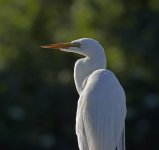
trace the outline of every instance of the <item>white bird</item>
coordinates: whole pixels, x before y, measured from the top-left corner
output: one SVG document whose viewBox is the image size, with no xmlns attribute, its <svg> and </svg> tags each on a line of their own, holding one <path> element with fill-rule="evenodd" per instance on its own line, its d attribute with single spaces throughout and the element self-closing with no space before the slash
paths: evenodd
<svg viewBox="0 0 159 150">
<path fill-rule="evenodd" d="M 96 40 L 88 38 L 83 38 L 67 43 L 63 43 L 44 45 L 40 47 L 45 48 L 61 49 L 62 51 L 78 53 L 86 57 L 80 59 L 75 63 L 74 72 L 74 77 L 76 88 L 79 94 L 79 98 L 78 103 L 76 117 L 76 132 L 78 140 L 78 145 L 80 150 L 125 150 L 125 128 L 126 106 L 126 100 L 125 93 L 121 85 L 115 75 L 110 70 L 106 69 L 106 58 L 105 53 L 103 48 Z"/>
</svg>

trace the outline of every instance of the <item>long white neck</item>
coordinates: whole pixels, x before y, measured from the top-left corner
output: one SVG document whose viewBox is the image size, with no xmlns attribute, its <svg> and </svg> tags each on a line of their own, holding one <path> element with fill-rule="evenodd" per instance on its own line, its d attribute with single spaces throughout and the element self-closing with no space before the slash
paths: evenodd
<svg viewBox="0 0 159 150">
<path fill-rule="evenodd" d="M 74 71 L 74 77 L 76 88 L 79 94 L 80 95 L 84 88 L 88 78 L 93 72 L 99 69 L 105 69 L 106 65 L 106 59 L 104 51 L 101 51 L 101 52 L 95 55 L 87 56 L 84 58 L 77 60 L 75 64 Z"/>
</svg>

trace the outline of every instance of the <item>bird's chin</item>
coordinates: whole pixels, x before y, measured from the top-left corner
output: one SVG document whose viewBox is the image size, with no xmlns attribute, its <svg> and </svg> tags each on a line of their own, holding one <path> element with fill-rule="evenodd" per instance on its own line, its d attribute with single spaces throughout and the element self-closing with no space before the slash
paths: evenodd
<svg viewBox="0 0 159 150">
<path fill-rule="evenodd" d="M 63 48 L 59 49 L 62 51 L 68 52 L 72 52 L 76 53 L 75 47 L 74 49 L 71 47 L 67 49 Z"/>
<path fill-rule="evenodd" d="M 60 49 L 61 51 L 70 52 L 72 51 L 69 49 L 62 49 L 64 48 Z"/>
<path fill-rule="evenodd" d="M 64 48 L 60 49 L 61 51 L 70 52 L 76 53 L 81 55 L 85 56 L 81 51 L 79 48 L 73 47 L 68 48 L 70 49 L 62 49 Z"/>
</svg>

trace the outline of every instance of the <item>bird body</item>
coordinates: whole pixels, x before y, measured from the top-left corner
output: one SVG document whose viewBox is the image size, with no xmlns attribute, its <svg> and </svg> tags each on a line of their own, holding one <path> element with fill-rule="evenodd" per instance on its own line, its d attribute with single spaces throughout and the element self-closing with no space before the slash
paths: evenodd
<svg viewBox="0 0 159 150">
<path fill-rule="evenodd" d="M 121 85 L 116 77 L 112 71 L 106 69 L 106 58 L 104 50 L 102 46 L 95 40 L 88 38 L 83 38 L 70 42 L 72 43 L 68 43 L 45 45 L 41 47 L 46 48 L 60 48 L 62 51 L 78 53 L 86 57 L 80 59 L 75 63 L 74 72 L 74 77 L 76 88 L 79 94 L 79 98 L 77 107 L 76 120 L 76 132 L 78 140 L 79 150 L 115 150 L 117 147 L 117 150 L 125 150 L 125 128 L 126 106 L 126 100 L 125 93 Z"/>
<path fill-rule="evenodd" d="M 115 149 L 118 145 L 120 141 L 121 136 L 124 129 L 124 124 L 126 112 L 125 99 L 122 98 L 126 96 L 123 89 L 115 76 L 111 71 L 103 69 L 99 69 L 99 70 L 94 71 L 87 80 L 87 82 L 83 91 L 82 92 L 78 101 L 78 104 L 76 120 L 76 133 L 77 133 L 80 150 L 115 150 Z M 112 92 L 115 91 L 116 93 Z"/>
</svg>

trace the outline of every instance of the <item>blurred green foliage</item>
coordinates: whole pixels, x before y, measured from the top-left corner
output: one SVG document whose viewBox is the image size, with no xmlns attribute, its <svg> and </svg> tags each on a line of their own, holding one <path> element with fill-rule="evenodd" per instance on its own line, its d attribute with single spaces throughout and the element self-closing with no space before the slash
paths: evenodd
<svg viewBox="0 0 159 150">
<path fill-rule="evenodd" d="M 108 68 L 112 70 L 117 76 L 125 89 L 127 97 L 127 104 L 128 110 L 126 124 L 126 142 L 128 150 L 158 150 L 159 128 L 159 123 L 158 119 L 159 113 L 159 81 L 158 77 L 159 67 L 159 1 L 155 0 L 126 1 L 126 0 L 32 0 L 0 0 L 0 150 L 7 150 L 69 150 L 78 149 L 74 127 L 75 123 L 76 106 L 78 97 L 73 80 L 73 67 L 75 62 L 80 56 L 73 54 L 69 54 L 58 51 L 40 49 L 39 46 L 46 43 L 61 42 L 65 42 L 82 37 L 89 37 L 97 39 L 106 48 L 106 52 L 108 61 Z"/>
</svg>

